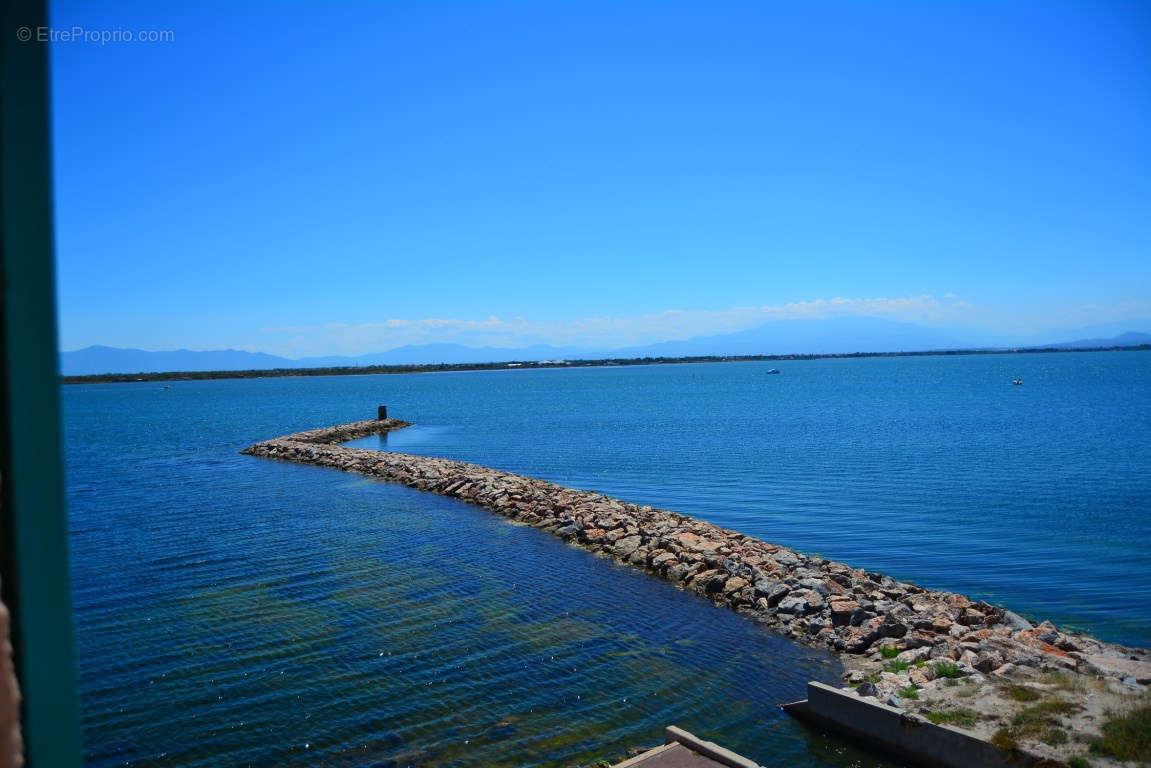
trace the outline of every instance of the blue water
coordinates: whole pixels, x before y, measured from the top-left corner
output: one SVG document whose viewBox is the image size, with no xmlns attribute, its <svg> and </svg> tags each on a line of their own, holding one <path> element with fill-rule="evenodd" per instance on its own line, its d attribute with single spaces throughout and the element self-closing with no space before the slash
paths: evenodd
<svg viewBox="0 0 1151 768">
<path fill-rule="evenodd" d="M 240 456 L 237 451 L 254 440 L 311 425 L 350 419 L 367 396 L 352 379 L 201 382 L 183 384 L 67 387 L 65 394 L 77 640 L 88 762 L 92 766 L 570 766 L 621 755 L 630 747 L 660 744 L 664 725 L 676 723 L 757 757 L 802 766 L 887 765 L 785 717 L 776 705 L 802 697 L 808 679 L 836 681 L 841 667 L 827 654 L 801 648 L 686 592 L 460 502 L 325 469 Z"/>
<path fill-rule="evenodd" d="M 685 512 L 773 541 L 935 587 L 957 590 L 1123 642 L 1151 645 L 1151 353 L 1080 354 L 879 359 L 216 381 L 64 387 L 78 644 L 89 761 L 92 765 L 574 765 L 659 741 L 662 725 L 676 722 L 767 763 L 816 766 L 881 764 L 782 716 L 774 704 L 801 697 L 807 679 L 835 680 L 839 667 L 825 654 L 796 647 L 700 599 L 462 503 L 328 470 L 237 455 L 249 443 L 292 431 L 370 417 L 379 402 L 417 426 L 360 444 L 472 461 Z"/>
</svg>

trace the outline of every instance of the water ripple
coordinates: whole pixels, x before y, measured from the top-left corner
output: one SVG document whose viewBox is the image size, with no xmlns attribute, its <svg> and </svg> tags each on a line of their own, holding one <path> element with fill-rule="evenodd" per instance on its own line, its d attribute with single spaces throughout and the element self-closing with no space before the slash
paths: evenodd
<svg viewBox="0 0 1151 768">
<path fill-rule="evenodd" d="M 839 667 L 829 656 L 797 647 L 689 594 L 458 502 L 314 467 L 255 460 L 235 452 L 260 438 L 361 418 L 381 401 L 418 426 L 363 444 L 480 463 L 681 511 L 764 538 L 933 586 L 1006 602 L 1013 608 L 1130 642 L 1151 643 L 1151 381 L 1151 354 L 1130 354 L 791 362 L 770 378 L 756 364 L 178 383 L 161 394 L 143 385 L 67 387 L 65 397 L 77 641 L 90 766 L 332 765 L 565 765 L 660 741 L 660 728 L 673 721 L 771 764 L 823 766 L 880 764 L 783 717 L 773 704 L 800 697 L 807 679 L 835 680 Z M 1019 374 L 1026 387 L 1003 386 Z"/>
</svg>

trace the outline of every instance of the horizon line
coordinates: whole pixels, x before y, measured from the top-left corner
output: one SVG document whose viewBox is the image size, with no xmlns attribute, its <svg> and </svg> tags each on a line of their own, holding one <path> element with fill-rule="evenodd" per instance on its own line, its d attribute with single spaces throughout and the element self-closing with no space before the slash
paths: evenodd
<svg viewBox="0 0 1151 768">
<path fill-rule="evenodd" d="M 767 354 L 761 355 L 714 355 L 658 357 L 604 358 L 543 361 L 521 360 L 512 359 L 479 363 L 421 363 L 354 366 L 327 366 L 311 368 L 287 368 L 193 371 L 135 372 L 112 372 L 97 374 L 58 375 L 61 383 L 129 383 L 135 381 L 152 381 L 173 380 L 173 376 L 185 380 L 256 378 L 280 378 L 314 376 L 371 375 L 499 370 L 519 370 L 735 362 L 804 361 L 827 359 L 857 359 L 862 358 L 1042 354 L 1086 352 L 1128 352 L 1151 351 L 1151 341 L 1137 344 L 1081 347 L 1039 346 L 1024 347 L 952 348 L 872 352 Z"/>
</svg>

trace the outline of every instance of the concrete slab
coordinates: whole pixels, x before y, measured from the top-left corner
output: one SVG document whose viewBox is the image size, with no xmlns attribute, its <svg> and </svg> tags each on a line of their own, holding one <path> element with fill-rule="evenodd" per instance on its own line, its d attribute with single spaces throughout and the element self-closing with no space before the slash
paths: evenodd
<svg viewBox="0 0 1151 768">
<path fill-rule="evenodd" d="M 722 764 L 701 755 L 680 744 L 676 743 L 655 748 L 622 763 L 618 764 L 615 768 L 723 768 Z"/>
<path fill-rule="evenodd" d="M 665 744 L 647 751 L 615 766 L 612 768 L 760 768 L 757 763 L 712 742 L 703 740 L 684 730 L 670 725 L 665 731 Z"/>
</svg>

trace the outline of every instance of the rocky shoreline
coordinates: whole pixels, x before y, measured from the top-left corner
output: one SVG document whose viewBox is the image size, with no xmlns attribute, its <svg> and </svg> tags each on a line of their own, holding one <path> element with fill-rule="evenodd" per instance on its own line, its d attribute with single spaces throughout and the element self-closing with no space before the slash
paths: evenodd
<svg viewBox="0 0 1151 768">
<path fill-rule="evenodd" d="M 1104 686 L 1114 696 L 1142 697 L 1151 683 L 1151 652 L 1105 643 L 1086 635 L 1061 631 L 1048 622 L 1035 623 L 999 606 L 948 592 L 936 591 L 820 557 L 810 556 L 684 515 L 468 463 L 443 459 L 343 447 L 339 443 L 408 426 L 408 422 L 393 420 L 359 422 L 293 434 L 261 442 L 243 450 L 244 454 L 329 467 L 367 475 L 470 502 L 520 523 L 548 531 L 570 543 L 642 569 L 746 615 L 804 644 L 826 648 L 841 657 L 849 670 L 848 679 L 861 693 L 898 706 L 908 706 L 911 689 L 947 694 L 959 678 L 978 687 L 1002 681 L 1019 681 L 1040 686 L 1053 675 L 1084 676 Z M 993 712 L 982 712 L 984 731 L 996 724 Z M 1067 751 L 1052 747 L 1052 759 Z M 1045 754 L 1041 743 L 1030 752 Z M 1091 729 L 1087 722 L 1067 725 Z"/>
</svg>

